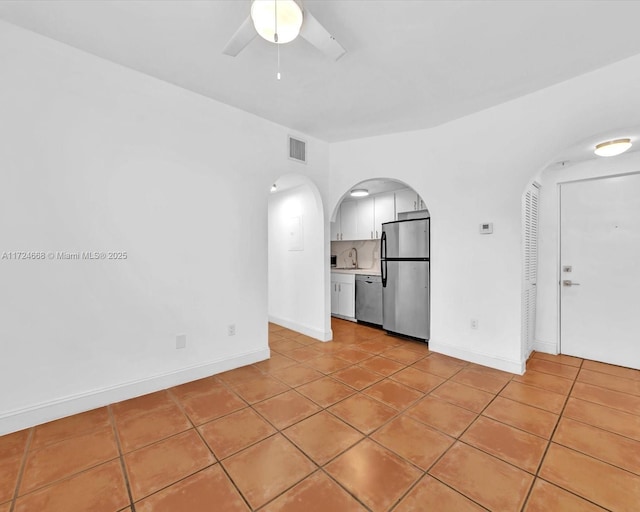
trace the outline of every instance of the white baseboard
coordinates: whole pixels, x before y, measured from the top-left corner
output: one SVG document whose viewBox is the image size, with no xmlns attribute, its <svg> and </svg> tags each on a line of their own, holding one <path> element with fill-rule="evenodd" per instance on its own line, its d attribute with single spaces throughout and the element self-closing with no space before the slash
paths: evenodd
<svg viewBox="0 0 640 512">
<path fill-rule="evenodd" d="M 507 359 L 497 356 L 473 351 L 463 348 L 440 343 L 429 339 L 429 350 L 435 352 L 496 369 L 520 375 L 524 373 L 527 362 Z"/>
<path fill-rule="evenodd" d="M 273 315 L 269 315 L 269 320 L 270 322 L 306 335 L 321 341 L 330 341 L 333 337 L 331 329 L 327 332 L 292 320 L 281 318 Z"/>
<path fill-rule="evenodd" d="M 532 350 L 539 352 L 551 354 L 556 355 L 560 352 L 558 352 L 557 344 L 554 342 L 547 342 L 536 340 L 532 346 Z"/>
<path fill-rule="evenodd" d="M 333 313 L 332 312 L 331 316 L 336 318 L 351 322 L 356 323 L 358 322 L 356 318 L 352 317 L 344 316 L 339 314 Z"/>
<path fill-rule="evenodd" d="M 61 418 L 157 391 L 264 360 L 270 357 L 270 350 L 267 348 L 236 355 L 232 357 L 213 361 L 142 379 L 73 395 L 16 410 L 0 413 L 0 435 L 3 435 Z"/>
</svg>

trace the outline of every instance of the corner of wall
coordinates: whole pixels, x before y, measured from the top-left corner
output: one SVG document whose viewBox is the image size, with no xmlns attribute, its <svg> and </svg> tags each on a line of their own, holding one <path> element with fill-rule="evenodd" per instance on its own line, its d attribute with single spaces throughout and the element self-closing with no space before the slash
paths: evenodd
<svg viewBox="0 0 640 512">
<path fill-rule="evenodd" d="M 556 355 L 559 353 L 557 345 L 555 342 L 548 342 L 537 340 L 535 340 L 532 346 L 532 351 Z"/>
<path fill-rule="evenodd" d="M 446 355 L 485 366 L 511 373 L 522 375 L 526 369 L 526 361 L 520 361 L 509 359 L 494 355 L 477 352 L 431 340 L 430 339 L 429 346 L 430 351 Z"/>
<path fill-rule="evenodd" d="M 269 315 L 269 322 L 273 323 L 306 335 L 323 342 L 332 340 L 333 335 L 331 330 L 326 331 L 322 331 L 310 326 L 300 323 L 296 321 L 279 317 L 273 315 Z"/>
</svg>

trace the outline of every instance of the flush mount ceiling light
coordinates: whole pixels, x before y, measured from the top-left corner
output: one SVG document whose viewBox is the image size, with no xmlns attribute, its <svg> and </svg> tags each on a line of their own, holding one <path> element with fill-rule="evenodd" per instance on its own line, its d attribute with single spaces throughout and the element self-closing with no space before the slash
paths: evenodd
<svg viewBox="0 0 640 512">
<path fill-rule="evenodd" d="M 369 195 L 369 193 L 367 189 L 353 189 L 352 191 L 351 189 L 350 195 L 353 197 L 364 197 Z"/>
<path fill-rule="evenodd" d="M 624 138 L 608 141 L 603 142 L 596 145 L 594 152 L 596 155 L 605 157 L 614 156 L 621 154 L 628 150 L 632 145 L 630 138 Z"/>
<path fill-rule="evenodd" d="M 291 42 L 298 36 L 303 20 L 303 15 L 301 7 L 293 0 L 254 0 L 251 6 L 250 14 L 256 31 L 261 37 L 270 42 L 274 42 L 280 44 Z"/>
<path fill-rule="evenodd" d="M 270 193 L 271 191 L 272 193 L 277 191 L 277 187 L 275 183 L 273 184 L 272 185 L 270 189 Z"/>
</svg>

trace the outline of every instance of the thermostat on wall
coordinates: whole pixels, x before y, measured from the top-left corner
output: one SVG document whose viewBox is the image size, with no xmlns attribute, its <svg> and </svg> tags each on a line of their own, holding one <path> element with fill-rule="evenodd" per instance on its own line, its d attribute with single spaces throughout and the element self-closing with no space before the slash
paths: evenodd
<svg viewBox="0 0 640 512">
<path fill-rule="evenodd" d="M 493 223 L 484 223 L 480 224 L 480 234 L 492 234 L 493 232 Z"/>
</svg>

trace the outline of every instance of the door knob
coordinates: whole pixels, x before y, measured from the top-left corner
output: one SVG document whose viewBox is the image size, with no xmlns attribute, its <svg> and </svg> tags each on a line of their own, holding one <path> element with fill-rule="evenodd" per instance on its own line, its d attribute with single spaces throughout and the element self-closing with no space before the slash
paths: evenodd
<svg viewBox="0 0 640 512">
<path fill-rule="evenodd" d="M 575 286 L 579 286 L 580 284 L 581 283 L 577 283 L 570 281 L 572 280 L 563 280 L 562 282 L 563 286 L 568 287 Z"/>
</svg>

